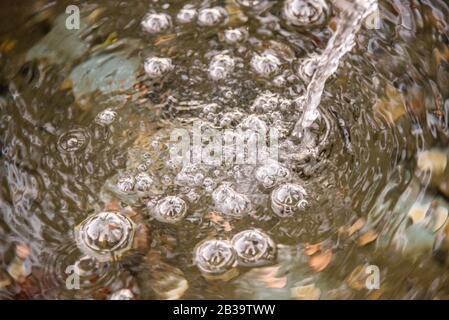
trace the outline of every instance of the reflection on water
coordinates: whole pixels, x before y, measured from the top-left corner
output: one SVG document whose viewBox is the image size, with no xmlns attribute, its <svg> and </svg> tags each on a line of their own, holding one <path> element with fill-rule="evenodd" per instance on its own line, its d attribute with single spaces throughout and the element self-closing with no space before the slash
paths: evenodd
<svg viewBox="0 0 449 320">
<path fill-rule="evenodd" d="M 0 299 L 75 299 L 184 298 L 313 299 L 448 298 L 447 285 L 449 189 L 448 184 L 449 51 L 448 28 L 449 6 L 441 1 L 374 1 L 316 0 L 132 1 L 37 1 L 2 1 L 0 13 L 0 179 Z M 279 142 L 275 159 L 267 160 L 268 148 L 258 149 L 264 163 L 242 162 L 251 152 L 241 146 L 264 140 Z M 187 164 L 185 154 L 176 155 L 173 132 L 187 132 L 190 159 L 201 159 Z M 80 29 L 67 29 L 65 9 L 70 3 L 80 7 Z M 224 147 L 223 158 L 216 158 L 216 137 Z M 370 14 L 378 14 L 379 23 L 369 25 Z M 267 139 L 275 130 L 277 140 Z"/>
</svg>

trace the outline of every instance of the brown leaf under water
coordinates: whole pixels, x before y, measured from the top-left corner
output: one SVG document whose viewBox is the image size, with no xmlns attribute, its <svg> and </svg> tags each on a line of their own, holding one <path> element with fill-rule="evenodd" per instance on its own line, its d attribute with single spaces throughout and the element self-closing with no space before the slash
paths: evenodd
<svg viewBox="0 0 449 320">
<path fill-rule="evenodd" d="M 210 212 L 207 216 L 208 219 L 213 223 L 223 228 L 225 232 L 229 232 L 232 231 L 232 227 L 229 222 L 224 219 L 222 215 L 218 212 Z"/>
<path fill-rule="evenodd" d="M 355 233 L 363 228 L 366 222 L 365 219 L 361 218 L 359 218 L 356 222 L 347 229 L 347 232 L 348 236 L 352 236 Z"/>
<path fill-rule="evenodd" d="M 321 250 L 321 248 L 322 242 L 314 244 L 306 244 L 305 251 L 304 250 L 305 255 L 310 256 L 314 255 L 316 253 Z"/>
<path fill-rule="evenodd" d="M 392 124 L 406 113 L 406 107 L 405 100 L 403 96 L 393 85 L 387 84 L 385 89 L 386 93 L 386 96 L 381 98 L 377 101 L 373 107 L 374 110 L 377 115 L 382 117 L 391 124 Z"/>
<path fill-rule="evenodd" d="M 358 246 L 364 246 L 376 240 L 378 236 L 378 234 L 373 230 L 369 230 L 359 237 L 357 242 Z"/>
<path fill-rule="evenodd" d="M 286 286 L 287 282 L 287 278 L 286 276 L 278 277 L 277 275 L 279 271 L 280 267 L 278 266 L 270 266 L 272 267 L 267 267 L 256 269 L 253 270 L 254 276 L 254 280 L 260 282 L 264 284 L 266 288 L 274 289 L 278 289 L 283 288 Z"/>
<path fill-rule="evenodd" d="M 308 262 L 309 267 L 315 272 L 320 272 L 324 270 L 330 263 L 333 255 L 331 250 L 329 249 L 325 251 L 312 256 L 310 258 Z"/>
<path fill-rule="evenodd" d="M 301 300 L 317 300 L 320 298 L 321 294 L 321 290 L 314 285 L 316 284 L 312 284 L 303 286 L 297 287 L 295 287 L 290 289 L 290 294 L 291 298 Z"/>
</svg>

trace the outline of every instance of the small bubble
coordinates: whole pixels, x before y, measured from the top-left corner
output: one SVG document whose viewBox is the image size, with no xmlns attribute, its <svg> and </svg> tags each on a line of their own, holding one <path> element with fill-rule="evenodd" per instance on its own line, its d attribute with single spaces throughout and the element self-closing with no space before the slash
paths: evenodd
<svg viewBox="0 0 449 320">
<path fill-rule="evenodd" d="M 204 175 L 201 169 L 198 165 L 194 164 L 187 164 L 182 167 L 181 171 L 177 174 L 176 178 L 176 182 L 180 185 L 187 186 L 194 185 L 198 186 L 201 185 L 204 178 Z"/>
<path fill-rule="evenodd" d="M 229 44 L 233 44 L 242 42 L 246 40 L 248 36 L 248 32 L 246 29 L 242 28 L 237 28 L 235 29 L 229 29 L 224 31 L 224 38 L 225 42 Z"/>
<path fill-rule="evenodd" d="M 293 25 L 298 26 L 313 26 L 323 24 L 326 20 L 329 15 L 330 8 L 325 0 L 285 0 L 283 10 L 283 15 L 287 21 Z"/>
<path fill-rule="evenodd" d="M 307 203 L 305 199 L 306 195 L 304 188 L 296 184 L 287 183 L 278 187 L 272 192 L 271 197 L 271 206 L 275 214 L 281 217 L 291 217 L 295 213 L 299 211 L 304 210 Z"/>
<path fill-rule="evenodd" d="M 268 127 L 265 121 L 262 120 L 259 116 L 251 114 L 252 115 L 247 116 L 237 127 L 243 130 L 249 130 L 254 133 L 266 134 L 268 131 Z"/>
<path fill-rule="evenodd" d="M 200 195 L 198 193 L 193 190 L 189 191 L 186 195 L 187 199 L 192 203 L 194 203 L 198 201 L 200 197 Z"/>
<path fill-rule="evenodd" d="M 175 223 L 183 220 L 187 213 L 187 206 L 186 202 L 182 199 L 176 196 L 168 196 L 158 201 L 156 205 L 152 211 L 152 213 L 155 219 L 161 222 L 168 223 Z"/>
<path fill-rule="evenodd" d="M 144 63 L 144 68 L 146 73 L 151 79 L 155 79 L 163 77 L 165 75 L 172 70 L 173 70 L 174 67 L 170 58 L 169 58 L 150 57 L 152 58 L 147 58 Z"/>
<path fill-rule="evenodd" d="M 167 186 L 171 184 L 172 184 L 172 179 L 171 177 L 167 175 L 163 175 L 161 178 L 162 185 L 163 184 Z"/>
<path fill-rule="evenodd" d="M 196 18 L 197 14 L 197 10 L 190 6 L 185 6 L 185 7 L 181 9 L 177 15 L 177 21 L 182 24 L 190 23 Z"/>
<path fill-rule="evenodd" d="M 255 72 L 261 76 L 268 78 L 273 76 L 280 71 L 281 63 L 280 59 L 274 55 L 269 53 L 264 53 L 260 55 L 255 53 L 251 61 L 251 65 Z"/>
<path fill-rule="evenodd" d="M 241 231 L 233 237 L 231 241 L 233 247 L 237 255 L 237 260 L 240 266 L 253 267 L 265 265 L 273 261 L 276 253 L 276 246 L 273 240 L 268 235 L 261 231 L 256 229 Z"/>
<path fill-rule="evenodd" d="M 134 295 L 131 290 L 127 289 L 123 289 L 113 292 L 109 298 L 109 300 L 132 300 L 134 299 Z"/>
<path fill-rule="evenodd" d="M 151 188 L 152 184 L 153 186 L 154 181 L 153 178 L 147 173 L 144 172 L 137 174 L 135 178 L 135 189 L 140 192 L 148 192 Z"/>
<path fill-rule="evenodd" d="M 168 14 L 162 13 L 148 13 L 143 19 L 141 24 L 144 31 L 145 31 L 152 34 L 160 33 L 169 30 L 172 26 L 172 22 L 171 18 Z"/>
<path fill-rule="evenodd" d="M 268 189 L 276 186 L 282 182 L 284 182 L 289 178 L 290 174 L 289 170 L 278 163 L 278 162 L 273 161 L 260 167 L 256 169 L 255 175 L 256 179 L 263 187 Z"/>
<path fill-rule="evenodd" d="M 219 186 L 212 194 L 212 198 L 215 205 L 218 210 L 224 214 L 230 216 L 239 218 L 244 216 L 248 214 L 252 211 L 252 207 L 251 203 L 249 199 L 246 195 L 236 192 L 230 185 L 225 183 Z M 235 173 L 231 172 L 232 176 Z"/>
<path fill-rule="evenodd" d="M 209 27 L 217 25 L 223 23 L 227 17 L 227 15 L 226 10 L 220 7 L 215 7 L 213 8 L 208 8 L 200 10 L 198 14 L 198 23 L 200 26 Z"/>
<path fill-rule="evenodd" d="M 211 178 L 208 177 L 203 180 L 203 186 L 206 191 L 207 192 L 211 192 L 216 188 L 216 184 L 214 180 Z"/>
<path fill-rule="evenodd" d="M 313 56 L 306 59 L 304 59 L 298 69 L 298 76 L 305 82 L 310 82 L 314 74 L 316 69 L 319 62 L 319 58 L 317 56 Z"/>
<path fill-rule="evenodd" d="M 102 111 L 96 116 L 95 121 L 96 123 L 102 125 L 109 125 L 113 123 L 116 120 L 117 116 L 117 112 L 111 109 L 107 109 Z"/>
<path fill-rule="evenodd" d="M 134 188 L 135 183 L 135 179 L 131 174 L 127 174 L 120 177 L 119 178 L 117 182 L 117 186 L 118 190 L 124 193 L 130 193 Z"/>
<path fill-rule="evenodd" d="M 67 152 L 74 152 L 78 151 L 82 149 L 88 144 L 89 138 L 87 134 L 84 130 L 80 129 L 74 129 L 63 134 L 59 137 L 58 141 L 58 145 L 61 150 Z"/>
<path fill-rule="evenodd" d="M 214 56 L 210 64 L 209 69 L 209 77 L 213 80 L 218 81 L 216 80 L 221 80 L 227 78 L 233 71 L 235 66 L 235 62 L 233 58 L 227 55 L 221 54 Z"/>
<path fill-rule="evenodd" d="M 140 172 L 144 172 L 148 170 L 148 166 L 144 163 L 142 163 L 138 165 L 137 170 Z"/>
</svg>

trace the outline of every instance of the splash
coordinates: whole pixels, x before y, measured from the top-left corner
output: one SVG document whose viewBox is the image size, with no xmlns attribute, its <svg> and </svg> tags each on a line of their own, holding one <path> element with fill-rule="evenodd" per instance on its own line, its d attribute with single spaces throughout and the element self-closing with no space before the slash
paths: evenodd
<svg viewBox="0 0 449 320">
<path fill-rule="evenodd" d="M 360 29 L 364 20 L 373 14 L 378 8 L 377 0 L 356 0 L 353 4 L 348 4 L 348 8 L 342 13 L 336 30 L 322 54 L 316 57 L 314 70 L 305 95 L 298 98 L 297 103 L 304 111 L 301 117 L 296 124 L 292 134 L 298 138 L 302 138 L 304 133 L 319 116 L 317 109 L 320 103 L 326 81 L 330 77 L 337 71 L 340 61 L 344 55 L 352 49 L 355 44 L 355 36 Z"/>
</svg>

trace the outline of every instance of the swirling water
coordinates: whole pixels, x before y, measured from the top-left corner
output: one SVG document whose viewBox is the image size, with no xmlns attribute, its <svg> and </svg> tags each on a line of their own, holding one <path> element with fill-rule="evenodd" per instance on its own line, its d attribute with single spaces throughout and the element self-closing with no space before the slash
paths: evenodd
<svg viewBox="0 0 449 320">
<path fill-rule="evenodd" d="M 410 240 L 408 210 L 415 201 L 425 203 L 425 197 L 439 197 L 447 209 L 444 192 L 416 180 L 417 154 L 435 147 L 444 149 L 448 144 L 449 91 L 448 4 L 438 0 L 378 1 L 380 23 L 377 29 L 362 24 L 371 6 L 357 12 L 352 1 L 311 1 L 329 5 L 323 16 L 307 23 L 298 19 L 294 1 L 207 1 L 44 1 L 2 2 L 0 13 L 0 149 L 0 262 L 3 276 L 13 259 L 15 244 L 24 243 L 30 247 L 29 263 L 31 272 L 26 281 L 0 288 L 1 299 L 63 298 L 102 299 L 121 288 L 128 288 L 141 298 L 166 298 L 157 279 L 185 279 L 189 285 L 181 298 L 295 298 L 295 288 L 313 284 L 322 298 L 447 298 L 447 268 L 433 255 L 432 248 L 418 249 L 408 245 L 422 240 Z M 279 161 L 287 172 L 282 179 L 271 174 L 282 171 L 275 164 L 261 169 L 250 165 L 224 165 L 181 168 L 169 162 L 166 142 L 173 127 L 189 129 L 199 119 L 220 130 L 241 126 L 278 128 L 280 133 Z M 137 192 L 118 198 L 123 206 L 130 204 L 143 219 L 151 234 L 146 240 L 145 257 L 101 264 L 85 259 L 75 243 L 74 228 L 89 215 L 102 211 L 115 197 L 116 179 L 141 171 L 151 173 L 150 186 L 154 207 L 140 200 Z M 227 281 L 212 281 L 202 276 L 193 259 L 195 247 L 206 238 L 231 239 L 236 233 L 251 228 L 260 228 L 277 243 L 277 258 L 269 267 L 239 268 L 239 275 Z M 286 218 L 271 201 L 283 192 L 271 191 L 286 182 L 303 187 L 308 205 Z M 179 196 L 189 206 L 185 218 L 177 224 L 160 222 L 149 215 L 165 196 Z M 380 269 L 380 290 L 368 290 L 353 279 L 360 266 L 375 265 Z M 64 12 L 69 3 L 81 7 L 82 24 L 79 32 L 64 28 Z M 305 146 L 300 139 L 290 139 L 298 120 L 302 131 L 308 110 L 316 110 L 320 116 L 307 123 L 310 141 Z M 80 290 L 66 288 L 67 267 L 74 264 L 82 265 Z M 148 14 L 165 14 L 158 21 L 142 25 Z M 320 243 L 322 253 L 311 253 L 310 244 Z M 332 254 L 322 270 L 310 261 L 324 261 Z M 228 217 L 219 212 L 244 214 L 243 218 Z M 228 196 L 239 201 L 221 203 Z M 141 271 L 143 264 L 150 265 L 148 273 Z M 146 65 L 145 60 L 160 62 Z"/>
</svg>

